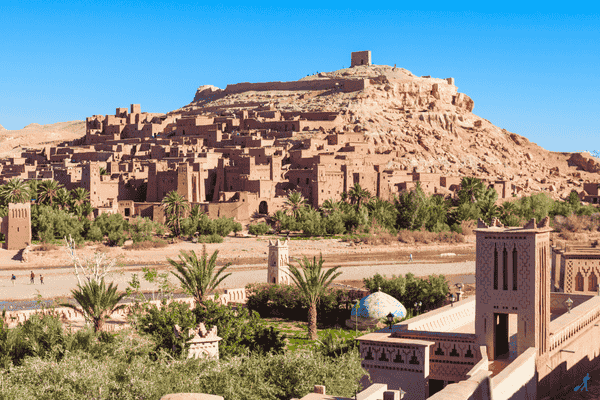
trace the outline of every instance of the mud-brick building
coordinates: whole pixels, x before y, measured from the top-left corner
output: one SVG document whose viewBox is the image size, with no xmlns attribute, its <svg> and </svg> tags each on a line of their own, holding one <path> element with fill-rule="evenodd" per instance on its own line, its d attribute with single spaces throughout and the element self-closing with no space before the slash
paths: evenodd
<svg viewBox="0 0 600 400">
<path fill-rule="evenodd" d="M 595 293 L 561 293 L 552 291 L 552 253 L 549 236 L 551 229 L 547 218 L 538 223 L 534 219 L 521 228 L 505 227 L 496 220 L 489 226 L 480 221 L 476 230 L 476 295 L 385 329 L 359 337 L 363 368 L 368 369 L 373 383 L 383 383 L 394 389 L 401 388 L 407 392 L 405 399 L 465 399 L 511 399 L 562 398 L 582 381 L 587 372 L 598 366 L 600 351 L 600 297 Z"/>
</svg>

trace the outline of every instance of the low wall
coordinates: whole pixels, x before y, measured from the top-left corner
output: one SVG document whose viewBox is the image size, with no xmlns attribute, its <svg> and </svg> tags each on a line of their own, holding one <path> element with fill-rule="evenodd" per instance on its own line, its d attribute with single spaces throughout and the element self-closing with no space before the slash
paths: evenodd
<svg viewBox="0 0 600 400">
<path fill-rule="evenodd" d="M 445 332 L 450 332 L 467 324 L 475 319 L 475 298 L 474 296 L 449 305 L 445 306 L 410 319 L 405 323 L 399 324 L 394 326 L 394 330 L 409 330 L 422 331 Z"/>
<path fill-rule="evenodd" d="M 521 399 L 535 400 L 537 396 L 536 348 L 530 347 L 513 361 L 496 376 L 491 379 L 493 399 L 496 400 Z"/>
<path fill-rule="evenodd" d="M 248 91 L 293 90 L 323 90 L 338 89 L 347 92 L 362 90 L 369 85 L 368 80 L 362 79 L 315 79 L 313 80 L 305 80 L 286 82 L 275 81 L 271 82 L 253 83 L 245 82 L 234 84 L 229 84 L 223 92 L 227 94 L 245 92 Z"/>
<path fill-rule="evenodd" d="M 23 323 L 29 319 L 32 315 L 41 313 L 44 314 L 53 314 L 65 321 L 72 320 L 78 318 L 83 318 L 82 314 L 71 308 L 67 307 L 58 307 L 54 308 L 25 310 L 6 312 L 4 320 L 10 327 Z M 235 288 L 233 289 L 226 289 L 223 294 L 219 295 L 216 302 L 222 305 L 226 305 L 230 303 L 245 303 L 247 299 L 245 288 Z M 112 317 L 124 317 L 131 313 L 131 308 L 130 306 L 112 313 Z M 194 300 L 191 296 L 186 298 L 179 298 L 171 300 L 182 303 L 188 303 L 190 307 L 194 307 Z M 149 301 L 149 304 L 160 306 L 161 302 L 160 300 Z M 208 299 L 215 301 L 215 295 L 209 295 Z"/>
<path fill-rule="evenodd" d="M 554 397 L 561 391 L 572 392 L 575 386 L 582 383 L 583 377 L 600 364 L 600 296 L 593 296 L 589 300 L 554 320 L 550 324 L 549 352 L 539 357 L 538 366 L 538 394 L 542 397 L 547 395 Z"/>
<path fill-rule="evenodd" d="M 569 293 L 551 292 L 551 313 L 560 313 L 568 311 L 565 301 L 570 298 L 573 302 L 572 309 L 582 304 L 593 297 L 593 295 L 581 294 Z"/>
</svg>

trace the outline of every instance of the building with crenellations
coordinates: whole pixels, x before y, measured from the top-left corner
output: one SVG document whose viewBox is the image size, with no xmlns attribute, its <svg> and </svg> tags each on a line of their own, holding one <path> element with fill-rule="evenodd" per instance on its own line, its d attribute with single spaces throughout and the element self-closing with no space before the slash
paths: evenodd
<svg viewBox="0 0 600 400">
<path fill-rule="evenodd" d="M 598 261 L 580 256 L 578 260 L 570 253 L 553 253 L 549 238 L 550 226 L 548 218 L 536 223 L 535 218 L 522 227 L 504 227 L 497 219 L 489 226 L 480 221 L 476 230 L 476 295 L 376 332 L 359 337 L 362 365 L 369 372 L 372 382 L 385 384 L 392 389 L 401 388 L 407 392 L 405 399 L 518 399 L 559 398 L 572 391 L 590 369 L 598 365 L 600 350 L 600 298 L 597 286 Z M 566 272 L 562 284 L 554 276 L 559 269 Z M 595 282 L 595 291 L 589 290 Z"/>
<path fill-rule="evenodd" d="M 285 108 L 277 109 L 273 102 L 235 102 L 223 107 L 211 105 L 179 110 L 166 114 L 144 112 L 139 104 L 116 108 L 114 115 L 95 115 L 86 119 L 86 136 L 70 143 L 36 149 L 25 149 L 20 156 L 0 160 L 0 182 L 16 177 L 26 180 L 55 179 L 69 190 L 79 187 L 87 189 L 96 215 L 106 212 L 120 213 L 127 218 L 146 217 L 164 219 L 158 205 L 169 191 L 176 191 L 187 200 L 213 216 L 232 217 L 247 224 L 255 214 L 266 215 L 281 209 L 287 195 L 292 191 L 299 191 L 313 207 L 319 207 L 327 200 L 337 201 L 357 184 L 376 196 L 390 201 L 404 191 L 414 190 L 418 182 L 425 192 L 450 197 L 458 190 L 461 177 L 428 172 L 396 165 L 398 158 L 406 155 L 400 151 L 379 151 L 368 142 L 362 128 L 349 123 L 348 111 L 294 111 Z M 229 85 L 223 90 L 212 87 L 197 91 L 195 100 L 232 96 L 242 92 L 303 91 L 302 96 L 314 96 L 325 91 L 342 94 L 356 95 L 378 82 L 359 74 L 286 82 L 241 83 Z M 421 81 L 423 101 L 434 101 L 442 96 L 450 103 L 459 96 L 454 81 L 428 78 Z M 371 67 L 371 51 L 352 52 L 352 65 L 367 70 Z M 501 192 L 500 198 L 509 197 L 508 183 L 492 182 Z"/>
</svg>

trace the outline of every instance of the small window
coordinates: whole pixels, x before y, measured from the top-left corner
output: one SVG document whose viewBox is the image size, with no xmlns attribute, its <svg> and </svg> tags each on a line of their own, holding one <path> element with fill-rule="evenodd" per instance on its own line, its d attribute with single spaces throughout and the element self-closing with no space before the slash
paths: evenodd
<svg viewBox="0 0 600 400">
<path fill-rule="evenodd" d="M 124 212 L 125 217 L 129 217 L 131 213 L 130 210 L 130 208 L 126 208 L 125 207 Z"/>
</svg>

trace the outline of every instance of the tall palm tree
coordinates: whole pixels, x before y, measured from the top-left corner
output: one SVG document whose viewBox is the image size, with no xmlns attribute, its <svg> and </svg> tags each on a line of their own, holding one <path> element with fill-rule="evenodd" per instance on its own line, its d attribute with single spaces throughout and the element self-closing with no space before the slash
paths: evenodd
<svg viewBox="0 0 600 400">
<path fill-rule="evenodd" d="M 61 304 L 62 306 L 69 307 L 83 314 L 87 320 L 93 323 L 95 332 L 101 331 L 104 325 L 105 320 L 116 311 L 125 307 L 125 304 L 117 305 L 124 297 L 126 293 L 117 294 L 117 286 L 113 286 L 112 281 L 107 288 L 103 278 L 99 280 L 92 279 L 82 284 L 78 284 L 76 289 L 70 290 L 74 298 L 80 306 L 68 303 Z"/>
<path fill-rule="evenodd" d="M 484 194 L 486 190 L 485 186 L 482 181 L 477 178 L 473 177 L 464 177 L 461 182 L 459 191 L 458 192 L 459 202 L 461 203 L 468 202 L 472 203 L 476 203 L 480 197 Z"/>
<path fill-rule="evenodd" d="M 340 203 L 335 201 L 332 199 L 326 199 L 321 206 L 321 209 L 324 215 L 329 215 L 333 213 L 335 211 L 340 210 Z"/>
<path fill-rule="evenodd" d="M 361 203 L 368 201 L 371 197 L 370 192 L 365 189 L 363 189 L 359 183 L 355 183 L 348 193 L 350 199 L 352 204 L 357 204 L 357 207 L 360 207 Z"/>
<path fill-rule="evenodd" d="M 58 182 L 54 180 L 45 180 L 40 183 L 39 188 L 39 203 L 49 203 L 52 207 L 54 204 L 54 200 L 57 195 L 58 190 L 62 187 Z"/>
<path fill-rule="evenodd" d="M 340 266 L 335 267 L 325 271 L 323 269 L 323 261 L 321 254 L 318 261 L 315 256 L 312 261 L 304 255 L 302 260 L 298 261 L 299 266 L 289 265 L 290 278 L 300 290 L 307 301 L 309 305 L 308 316 L 308 335 L 310 340 L 317 340 L 317 305 L 325 291 L 332 281 L 339 276 L 343 272 L 337 271 Z"/>
<path fill-rule="evenodd" d="M 181 227 L 180 223 L 185 214 L 185 212 L 189 210 L 189 202 L 181 195 L 175 191 L 171 191 L 163 198 L 162 202 L 162 206 L 164 207 L 167 217 L 167 221 L 171 228 L 173 232 L 174 236 L 179 236 L 181 231 Z"/>
<path fill-rule="evenodd" d="M 304 208 L 307 202 L 299 191 L 292 191 L 288 193 L 287 199 L 283 202 L 287 210 L 291 211 L 292 215 L 297 219 L 299 215 L 301 209 Z"/>
<path fill-rule="evenodd" d="M 73 204 L 76 205 L 81 205 L 87 201 L 89 201 L 90 195 L 89 190 L 88 192 L 85 188 L 79 187 L 72 189 L 70 193 L 70 194 L 73 200 Z"/>
<path fill-rule="evenodd" d="M 203 305 L 207 295 L 211 292 L 216 289 L 219 284 L 232 273 L 224 274 L 225 270 L 232 264 L 228 263 L 215 271 L 216 267 L 216 262 L 218 254 L 218 250 L 215 251 L 209 259 L 206 252 L 206 247 L 204 244 L 201 258 L 199 259 L 193 250 L 189 252 L 180 251 L 179 262 L 168 258 L 166 259 L 171 265 L 175 267 L 178 273 L 170 271 L 180 281 L 182 288 L 193 296 L 197 304 Z"/>
<path fill-rule="evenodd" d="M 30 195 L 30 199 L 34 200 L 37 204 L 38 200 L 38 196 L 39 188 L 41 181 L 36 179 L 34 179 L 27 181 L 27 182 L 29 189 Z"/>
<path fill-rule="evenodd" d="M 55 203 L 58 207 L 58 208 L 62 210 L 65 209 L 69 209 L 72 203 L 72 198 L 69 192 L 66 188 L 62 187 L 61 187 L 56 191 L 56 195 L 54 199 Z"/>
<path fill-rule="evenodd" d="M 280 210 L 278 210 L 270 216 L 269 217 L 269 221 L 272 225 L 276 233 L 280 233 L 282 228 L 282 226 L 286 218 L 288 218 L 284 212 Z"/>
<path fill-rule="evenodd" d="M 28 185 L 24 181 L 19 178 L 12 178 L 6 183 L 0 187 L 0 198 L 2 202 L 6 204 L 11 203 L 19 203 L 28 202 L 30 199 L 30 194 Z"/>
</svg>

